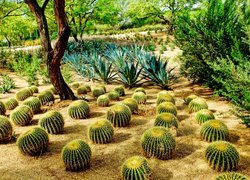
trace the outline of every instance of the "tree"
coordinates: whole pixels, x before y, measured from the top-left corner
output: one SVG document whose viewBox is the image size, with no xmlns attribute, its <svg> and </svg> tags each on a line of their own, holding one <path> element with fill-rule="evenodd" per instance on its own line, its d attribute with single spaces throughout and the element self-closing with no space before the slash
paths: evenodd
<svg viewBox="0 0 250 180">
<path fill-rule="evenodd" d="M 60 70 L 61 60 L 64 54 L 70 34 L 70 28 L 67 20 L 67 16 L 65 10 L 65 0 L 54 0 L 54 12 L 56 21 L 58 28 L 58 37 L 54 49 L 52 48 L 51 41 L 49 34 L 49 30 L 47 20 L 45 15 L 45 11 L 46 7 L 50 0 L 45 0 L 41 6 L 38 4 L 37 0 L 25 0 L 25 2 L 28 6 L 33 14 L 35 15 L 39 29 L 39 32 L 43 49 L 44 49 L 46 63 L 48 68 L 51 83 L 52 83 L 59 95 L 61 100 L 69 99 L 74 100 L 75 98 L 74 94 L 64 80 Z"/>
</svg>

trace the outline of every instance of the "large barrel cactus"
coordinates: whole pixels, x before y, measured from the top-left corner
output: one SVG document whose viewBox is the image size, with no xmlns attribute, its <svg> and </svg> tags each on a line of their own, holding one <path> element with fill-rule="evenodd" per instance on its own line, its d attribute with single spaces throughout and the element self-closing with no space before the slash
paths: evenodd
<svg viewBox="0 0 250 180">
<path fill-rule="evenodd" d="M 144 92 L 142 93 L 146 94 L 146 92 L 144 88 L 140 87 L 135 89 L 134 93 L 139 92 Z"/>
<path fill-rule="evenodd" d="M 176 117 L 177 113 L 177 109 L 175 105 L 173 103 L 169 102 L 163 102 L 159 104 L 156 109 L 157 114 L 163 113 L 166 112 L 174 114 Z"/>
<path fill-rule="evenodd" d="M 79 86 L 77 89 L 77 95 L 82 95 L 87 94 L 88 90 L 87 90 L 86 86 Z"/>
<path fill-rule="evenodd" d="M 107 120 L 99 120 L 89 125 L 88 132 L 88 137 L 93 143 L 100 144 L 104 144 L 110 142 L 112 139 L 114 134 L 114 130 L 112 124 Z"/>
<path fill-rule="evenodd" d="M 63 129 L 64 125 L 64 120 L 62 114 L 60 112 L 53 110 L 51 111 L 49 111 L 42 116 L 39 120 L 38 125 L 43 128 L 49 133 L 52 134 L 56 134 L 60 133 Z"/>
<path fill-rule="evenodd" d="M 116 87 L 115 86 L 114 91 L 115 91 L 119 93 L 121 97 L 122 96 L 125 96 L 125 88 L 121 85 L 120 85 Z"/>
<path fill-rule="evenodd" d="M 132 99 L 136 100 L 138 104 L 145 104 L 147 100 L 147 95 L 146 97 L 145 93 L 141 92 L 136 92 L 132 95 Z"/>
<path fill-rule="evenodd" d="M 227 127 L 222 121 L 218 120 L 210 120 L 203 124 L 200 131 L 201 138 L 209 142 L 214 141 L 223 140 L 227 140 L 229 137 L 229 131 Z"/>
<path fill-rule="evenodd" d="M 122 170 L 121 168 L 123 180 L 145 180 L 149 179 L 149 176 L 151 172 L 151 169 L 146 158 L 145 158 L 141 156 L 132 156 L 126 160 L 122 166 Z"/>
<path fill-rule="evenodd" d="M 98 97 L 101 95 L 105 94 L 105 92 L 103 88 L 101 87 L 95 87 L 97 88 L 93 88 L 92 92 L 92 96 L 97 98 Z"/>
<path fill-rule="evenodd" d="M 61 156 L 66 168 L 66 170 L 73 171 L 78 171 L 86 169 L 90 167 L 91 151 L 90 147 L 87 143 L 80 139 L 75 139 L 77 140 L 74 140 L 65 145 L 63 149 L 62 150 Z"/>
<path fill-rule="evenodd" d="M 53 101 L 55 100 L 53 94 L 50 90 L 47 90 L 42 92 L 37 96 L 40 101 L 42 105 L 48 105 L 55 102 Z"/>
<path fill-rule="evenodd" d="M 231 144 L 229 142 L 223 141 L 217 141 L 210 143 L 205 152 L 205 156 L 206 160 L 210 166 L 214 169 L 218 171 L 231 171 L 236 169 L 239 161 L 239 154 L 235 147 Z"/>
<path fill-rule="evenodd" d="M 34 86 L 30 86 L 29 89 L 34 93 L 38 93 L 39 92 L 38 87 L 33 85 Z"/>
<path fill-rule="evenodd" d="M 6 109 L 5 105 L 1 100 L 0 103 L 0 115 L 5 115 L 6 111 Z"/>
<path fill-rule="evenodd" d="M 22 153 L 26 155 L 37 156 L 35 155 L 40 155 L 47 151 L 48 147 L 49 141 L 48 133 L 43 129 L 41 128 L 35 127 L 31 129 L 20 135 L 18 139 L 17 138 L 17 143 L 18 147 L 21 152 Z"/>
<path fill-rule="evenodd" d="M 170 102 L 174 104 L 175 104 L 175 100 L 174 99 L 172 95 L 171 97 L 171 95 L 167 93 L 168 94 L 161 94 L 157 96 L 157 105 L 158 105 L 163 102 Z"/>
<path fill-rule="evenodd" d="M 22 89 L 17 92 L 16 93 L 15 98 L 19 101 L 23 101 L 29 97 L 33 95 L 32 89 L 31 91 L 29 88 L 25 88 L 23 89 Z"/>
<path fill-rule="evenodd" d="M 162 126 L 168 128 L 173 127 L 173 126 L 177 128 L 178 128 L 178 121 L 176 117 L 176 116 L 171 113 L 160 113 L 162 114 L 158 114 L 156 117 L 155 121 L 154 126 Z"/>
<path fill-rule="evenodd" d="M 18 105 L 18 101 L 14 98 L 12 98 L 8 99 L 5 103 L 5 106 L 7 110 L 11 110 L 15 109 Z"/>
<path fill-rule="evenodd" d="M 110 103 L 109 97 L 106 95 L 102 95 L 98 97 L 97 100 L 97 105 L 101 107 L 105 107 L 109 106 L 109 101 Z"/>
<path fill-rule="evenodd" d="M 196 112 L 202 109 L 208 109 L 208 106 L 205 99 L 198 97 L 190 101 L 189 105 L 188 103 L 188 108 L 190 112 Z"/>
<path fill-rule="evenodd" d="M 2 142 L 6 142 L 10 140 L 12 136 L 13 130 L 12 126 L 10 122 L 7 117 L 0 115 L 0 143 Z"/>
<path fill-rule="evenodd" d="M 132 113 L 134 113 L 138 111 L 138 105 L 137 101 L 131 98 L 127 98 L 122 101 L 123 104 L 128 106 L 130 109 Z"/>
<path fill-rule="evenodd" d="M 199 111 L 196 113 L 195 120 L 198 122 L 196 123 L 202 124 L 206 122 L 207 121 L 215 119 L 215 115 L 214 117 L 213 112 L 207 109 L 203 109 Z"/>
<path fill-rule="evenodd" d="M 115 91 L 110 91 L 112 92 L 109 92 L 108 96 L 110 100 L 113 100 L 118 101 L 120 97 L 120 96 L 119 92 Z"/>
<path fill-rule="evenodd" d="M 131 117 L 131 111 L 128 106 L 127 106 L 123 104 L 118 104 L 111 106 L 109 110 L 107 112 L 107 119 L 114 125 L 112 126 L 118 127 L 122 127 L 126 126 L 130 123 Z"/>
<path fill-rule="evenodd" d="M 141 144 L 143 149 L 146 156 L 151 157 L 151 156 L 164 160 L 172 158 L 173 152 L 175 148 L 175 140 L 170 133 L 165 127 L 161 127 L 158 126 L 154 127 L 145 131 L 142 136 L 141 140 Z"/>
<path fill-rule="evenodd" d="M 78 100 L 73 102 L 69 105 L 68 109 L 68 113 L 71 118 L 78 119 L 83 119 L 87 118 L 87 117 L 89 114 L 90 110 L 89 106 L 87 102 L 83 100 Z"/>
<path fill-rule="evenodd" d="M 10 118 L 15 125 L 23 126 L 28 125 L 31 123 L 33 116 L 33 112 L 31 108 L 29 106 L 25 105 L 22 105 L 18 107 L 13 110 L 10 115 Z"/>
<path fill-rule="evenodd" d="M 190 95 L 185 98 L 184 99 L 184 100 L 187 105 L 194 99 L 198 97 L 197 95 L 192 94 Z"/>
<path fill-rule="evenodd" d="M 223 173 L 217 176 L 215 180 L 247 180 L 247 177 L 242 174 L 234 172 L 231 172 L 227 173 Z"/>
<path fill-rule="evenodd" d="M 42 107 L 40 100 L 36 97 L 30 97 L 24 101 L 23 104 L 29 106 L 32 110 L 34 114 L 39 113 L 41 110 L 41 105 Z"/>
</svg>

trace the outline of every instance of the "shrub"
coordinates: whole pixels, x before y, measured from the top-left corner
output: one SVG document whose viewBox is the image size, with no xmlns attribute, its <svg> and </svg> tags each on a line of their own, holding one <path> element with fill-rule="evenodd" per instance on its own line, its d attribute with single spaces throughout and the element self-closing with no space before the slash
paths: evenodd
<svg viewBox="0 0 250 180">
<path fill-rule="evenodd" d="M 144 92 L 142 93 L 146 94 L 146 92 L 144 88 L 140 87 L 138 88 L 136 88 L 134 92 Z"/>
<path fill-rule="evenodd" d="M 146 97 L 145 93 L 141 92 L 136 92 L 132 95 L 132 99 L 136 100 L 138 104 L 146 104 L 147 96 Z"/>
<path fill-rule="evenodd" d="M 90 146 L 87 143 L 80 139 L 76 139 L 76 140 L 71 141 L 63 147 L 61 155 L 66 168 L 66 170 L 74 171 L 78 171 L 89 168 L 90 164 L 91 152 Z"/>
<path fill-rule="evenodd" d="M 196 112 L 202 109 L 208 109 L 208 106 L 205 99 L 201 98 L 196 98 L 191 101 L 190 102 L 188 106 L 189 111 L 192 112 Z"/>
<path fill-rule="evenodd" d="M 5 115 L 6 111 L 6 109 L 5 105 L 1 100 L 0 103 L 0 115 Z"/>
<path fill-rule="evenodd" d="M 92 96 L 95 97 L 99 97 L 101 95 L 105 94 L 105 92 L 103 88 L 101 87 L 97 87 L 93 89 L 92 92 Z"/>
<path fill-rule="evenodd" d="M 0 83 L 0 93 L 8 93 L 11 89 L 15 89 L 16 87 L 14 80 L 6 74 L 2 75 L 1 74 L 2 79 L 2 83 Z"/>
<path fill-rule="evenodd" d="M 106 107 L 109 106 L 109 101 L 110 101 L 108 96 L 106 95 L 102 95 L 98 97 L 97 100 L 97 105 L 102 107 Z"/>
<path fill-rule="evenodd" d="M 10 140 L 12 136 L 13 132 L 13 128 L 10 122 L 7 117 L 0 115 L 0 143 L 3 142 L 5 143 L 6 142 Z"/>
<path fill-rule="evenodd" d="M 22 89 L 15 93 L 17 94 L 15 96 L 18 101 L 23 101 L 34 94 L 32 92 L 30 89 L 26 88 L 25 88 L 23 89 Z"/>
<path fill-rule="evenodd" d="M 173 103 L 169 102 L 162 102 L 164 103 L 160 103 L 157 107 L 156 110 L 157 114 L 163 113 L 166 112 L 171 113 L 176 116 L 177 114 L 177 109 L 175 105 Z"/>
<path fill-rule="evenodd" d="M 231 171 L 236 169 L 239 161 L 239 154 L 235 147 L 231 144 L 229 142 L 223 141 L 217 141 L 210 143 L 205 152 L 205 156 L 206 160 L 210 166 L 214 169 L 218 171 Z"/>
<path fill-rule="evenodd" d="M 40 101 L 42 105 L 48 105 L 52 103 L 53 104 L 55 99 L 54 98 L 54 97 L 51 91 L 49 90 L 45 90 L 47 91 L 44 91 L 39 94 L 37 95 L 39 96 L 37 96 Z"/>
<path fill-rule="evenodd" d="M 14 98 L 12 98 L 8 99 L 5 103 L 5 106 L 7 110 L 11 110 L 15 109 L 18 105 L 18 101 Z"/>
<path fill-rule="evenodd" d="M 141 140 L 141 144 L 145 154 L 147 155 L 145 156 L 151 157 L 151 156 L 164 160 L 172 158 L 172 155 L 175 148 L 175 141 L 171 134 L 169 132 L 165 127 L 160 127 L 156 126 L 145 131 L 142 136 Z"/>
<path fill-rule="evenodd" d="M 22 153 L 26 155 L 32 155 L 30 156 L 40 155 L 47 151 L 49 142 L 49 140 L 47 132 L 41 128 L 35 127 L 21 134 L 17 140 L 17 144 L 20 151 Z"/>
<path fill-rule="evenodd" d="M 213 112 L 207 109 L 202 109 L 196 113 L 195 120 L 196 120 L 198 124 L 202 124 L 207 121 L 215 119 L 215 115 L 214 117 Z"/>
<path fill-rule="evenodd" d="M 30 124 L 31 121 L 33 117 L 33 113 L 32 109 L 28 106 L 24 105 L 20 105 L 22 106 L 19 106 L 12 111 L 10 115 L 10 118 L 15 125 L 24 126 Z"/>
<path fill-rule="evenodd" d="M 40 100 L 36 97 L 31 97 L 27 99 L 22 103 L 25 105 L 29 106 L 32 110 L 34 114 L 35 114 L 41 111 L 41 104 Z"/>
<path fill-rule="evenodd" d="M 107 112 L 107 119 L 114 125 L 112 126 L 119 127 L 124 127 L 128 125 L 131 119 L 131 114 L 132 114 L 128 106 L 121 104 L 118 104 L 111 106 Z"/>
<path fill-rule="evenodd" d="M 87 94 L 87 88 L 84 86 L 79 86 L 77 89 L 77 95 L 80 95 Z"/>
<path fill-rule="evenodd" d="M 216 179 L 217 180 L 247 180 L 247 177 L 242 174 L 234 172 L 229 172 L 231 173 L 223 173 L 217 176 Z"/>
<path fill-rule="evenodd" d="M 125 96 L 125 91 L 124 87 L 120 85 L 120 86 L 115 87 L 114 90 L 115 91 L 119 93 L 121 97 L 122 96 Z"/>
<path fill-rule="evenodd" d="M 107 120 L 98 120 L 90 125 L 88 129 L 88 137 L 93 143 L 100 144 L 104 144 L 110 142 L 112 139 L 114 134 L 114 130 L 112 124 Z"/>
<path fill-rule="evenodd" d="M 38 93 L 39 92 L 38 87 L 33 85 L 34 86 L 31 86 L 29 87 L 32 92 L 34 93 Z"/>
<path fill-rule="evenodd" d="M 131 98 L 127 98 L 122 101 L 123 104 L 128 106 L 130 109 L 132 113 L 134 113 L 138 111 L 138 104 L 136 100 Z"/>
<path fill-rule="evenodd" d="M 199 96 L 197 96 L 193 94 L 190 95 L 185 98 L 184 99 L 184 100 L 187 105 L 194 99 L 198 97 Z"/>
<path fill-rule="evenodd" d="M 120 96 L 119 92 L 115 91 L 110 91 L 112 92 L 109 92 L 108 96 L 110 100 L 114 100 L 118 101 L 120 97 Z"/>
<path fill-rule="evenodd" d="M 156 104 L 157 102 L 157 106 L 158 105 L 163 102 L 170 102 L 174 104 L 175 104 L 175 101 L 173 97 L 169 94 L 158 94 Z"/>
<path fill-rule="evenodd" d="M 175 115 L 174 115 L 170 113 L 160 113 L 162 114 L 158 114 L 156 117 L 155 121 L 154 126 L 162 126 L 168 128 L 169 128 L 173 126 L 177 128 L 178 128 L 178 120 Z"/>
<path fill-rule="evenodd" d="M 90 110 L 89 106 L 87 102 L 83 100 L 78 100 L 73 102 L 69 105 L 68 109 L 68 113 L 71 118 L 78 119 L 85 119 L 89 114 Z"/>
</svg>

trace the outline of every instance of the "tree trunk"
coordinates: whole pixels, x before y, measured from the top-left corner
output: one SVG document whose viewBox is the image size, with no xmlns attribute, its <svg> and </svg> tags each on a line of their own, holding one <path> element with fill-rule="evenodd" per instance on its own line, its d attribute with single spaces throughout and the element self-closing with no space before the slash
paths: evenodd
<svg viewBox="0 0 250 180">
<path fill-rule="evenodd" d="M 7 41 L 9 49 L 11 46 L 11 42 L 6 35 L 5 38 Z"/>
</svg>

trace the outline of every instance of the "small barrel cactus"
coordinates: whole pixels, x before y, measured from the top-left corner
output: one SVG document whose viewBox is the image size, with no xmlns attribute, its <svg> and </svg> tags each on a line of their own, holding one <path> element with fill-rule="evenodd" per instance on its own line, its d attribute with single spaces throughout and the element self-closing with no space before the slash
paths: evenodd
<svg viewBox="0 0 250 180">
<path fill-rule="evenodd" d="M 15 109 L 18 105 L 18 101 L 14 98 L 12 98 L 8 99 L 5 103 L 5 106 L 7 110 L 11 110 Z"/>
<path fill-rule="evenodd" d="M 2 142 L 6 142 L 10 140 L 12 136 L 13 130 L 13 128 L 10 122 L 7 117 L 0 115 L 0 143 Z"/>
<path fill-rule="evenodd" d="M 119 127 L 123 127 L 128 125 L 131 119 L 131 114 L 132 114 L 128 106 L 127 106 L 123 104 L 116 104 L 112 106 L 111 106 L 109 110 L 107 112 L 107 119 L 114 125 L 112 126 Z"/>
<path fill-rule="evenodd" d="M 200 131 L 201 138 L 209 142 L 214 141 L 223 140 L 227 140 L 229 137 L 229 131 L 227 127 L 222 121 L 218 120 L 210 120 L 203 124 Z"/>
<path fill-rule="evenodd" d="M 156 117 L 155 121 L 154 126 L 162 126 L 168 128 L 172 127 L 173 126 L 177 128 L 178 128 L 178 120 L 175 115 L 174 115 L 171 113 L 160 113 L 162 114 L 158 114 Z"/>
<path fill-rule="evenodd" d="M 23 101 L 34 94 L 33 93 L 29 88 L 25 88 L 20 90 L 16 93 L 15 98 L 19 101 Z"/>
<path fill-rule="evenodd" d="M 127 98 L 123 100 L 122 103 L 126 105 L 130 108 L 131 112 L 134 113 L 138 111 L 138 105 L 137 101 L 131 98 Z"/>
<path fill-rule="evenodd" d="M 90 163 L 91 155 L 92 154 L 90 146 L 87 143 L 80 139 L 76 139 L 76 140 L 71 141 L 63 147 L 61 155 L 66 168 L 66 170 L 73 171 L 78 171 L 86 169 L 90 167 Z"/>
<path fill-rule="evenodd" d="M 34 114 L 35 114 L 41 111 L 41 104 L 40 100 L 36 97 L 30 97 L 24 101 L 23 104 L 29 106 L 32 110 Z"/>
<path fill-rule="evenodd" d="M 144 88 L 140 87 L 135 89 L 134 93 L 139 92 L 144 92 L 142 93 L 146 94 L 146 92 Z"/>
<path fill-rule="evenodd" d="M 199 96 L 197 96 L 193 94 L 190 95 L 185 98 L 184 99 L 185 103 L 188 104 L 194 99 L 198 97 Z"/>
<path fill-rule="evenodd" d="M 108 96 L 110 100 L 113 100 L 118 101 L 120 97 L 120 94 L 116 91 L 112 91 L 110 92 L 109 92 Z"/>
<path fill-rule="evenodd" d="M 97 100 L 97 104 L 98 106 L 105 107 L 109 106 L 109 101 L 110 103 L 109 97 L 106 95 L 102 95 L 98 97 Z"/>
<path fill-rule="evenodd" d="M 88 136 L 90 140 L 94 143 L 100 144 L 104 144 L 110 142 L 112 139 L 114 134 L 114 130 L 112 124 L 107 120 L 98 120 L 89 126 L 88 131 Z"/>
<path fill-rule="evenodd" d="M 29 106 L 25 105 L 22 105 L 18 107 L 13 110 L 10 115 L 10 118 L 15 125 L 24 126 L 30 124 L 30 123 L 32 120 L 33 116 L 33 112 L 31 108 Z"/>
<path fill-rule="evenodd" d="M 99 97 L 101 95 L 105 94 L 105 93 L 104 89 L 100 87 L 97 87 L 93 89 L 92 92 L 92 96 L 95 97 Z"/>
<path fill-rule="evenodd" d="M 198 124 L 202 124 L 206 122 L 207 121 L 215 119 L 215 115 L 214 117 L 213 112 L 207 109 L 203 109 L 201 110 L 196 113 L 195 120 L 196 120 Z"/>
<path fill-rule="evenodd" d="M 91 92 L 91 87 L 89 85 L 85 85 L 85 86 L 87 90 L 87 92 Z"/>
<path fill-rule="evenodd" d="M 174 100 L 173 96 L 172 96 L 169 94 L 161 94 L 157 96 L 157 105 L 158 105 L 163 102 L 170 102 L 174 104 L 175 104 L 175 100 Z"/>
<path fill-rule="evenodd" d="M 157 107 L 156 109 L 157 113 L 158 114 L 166 112 L 174 114 L 176 117 L 177 113 L 177 109 L 175 105 L 173 103 L 169 102 L 162 102 L 164 103 L 160 103 Z"/>
<path fill-rule="evenodd" d="M 208 106 L 205 99 L 197 97 L 197 98 L 194 99 L 190 101 L 189 105 L 188 106 L 189 111 L 192 112 L 196 112 L 202 109 L 208 109 Z"/>
<path fill-rule="evenodd" d="M 106 93 L 107 92 L 106 87 L 105 85 L 101 84 L 97 86 L 103 88 L 104 92 Z"/>
<path fill-rule="evenodd" d="M 168 130 L 164 127 L 162 127 L 156 126 L 145 131 L 142 136 L 141 140 L 141 144 L 144 151 L 145 155 L 149 157 L 153 156 L 159 159 L 165 160 L 168 159 L 172 158 L 172 155 L 175 148 L 175 140 Z"/>
<path fill-rule="evenodd" d="M 37 96 L 40 101 L 42 105 L 49 105 L 50 103 L 54 103 L 55 100 L 53 94 L 50 90 L 47 90 L 42 92 Z"/>
<path fill-rule="evenodd" d="M 33 156 L 40 155 L 47 151 L 48 147 L 49 141 L 48 133 L 43 129 L 38 127 L 33 127 L 35 128 L 30 129 L 24 133 L 20 135 L 18 139 L 17 140 L 17 144 L 19 149 L 23 154 Z"/>
<path fill-rule="evenodd" d="M 231 173 L 224 173 L 218 176 L 217 176 L 215 180 L 247 180 L 247 177 L 242 174 L 234 172 L 229 172 Z"/>
<path fill-rule="evenodd" d="M 118 92 L 120 96 L 125 96 L 125 88 L 121 85 L 116 87 L 115 86 L 114 91 Z"/>
<path fill-rule="evenodd" d="M 33 85 L 34 86 L 30 86 L 29 89 L 34 93 L 38 93 L 39 92 L 38 87 Z"/>
<path fill-rule="evenodd" d="M 81 85 L 77 82 L 73 82 L 75 83 L 71 83 L 70 86 L 70 87 L 75 90 Z"/>
<path fill-rule="evenodd" d="M 69 105 L 68 109 L 68 113 L 71 118 L 78 119 L 85 119 L 89 114 L 90 110 L 89 106 L 87 102 L 83 100 L 78 100 L 73 102 Z"/>
<path fill-rule="evenodd" d="M 229 142 L 223 141 L 217 141 L 210 143 L 205 152 L 205 156 L 206 160 L 210 166 L 214 169 L 218 171 L 231 171 L 236 169 L 239 161 L 239 154 L 235 147 L 231 144 Z"/>
<path fill-rule="evenodd" d="M 0 103 L 0 115 L 5 115 L 6 111 L 6 109 L 5 105 L 1 100 Z"/>
<path fill-rule="evenodd" d="M 79 86 L 77 89 L 77 95 L 82 95 L 87 94 L 88 90 L 87 90 L 86 86 Z"/>
<path fill-rule="evenodd" d="M 142 92 L 136 92 L 132 95 L 132 99 L 136 100 L 138 104 L 145 104 L 147 100 L 147 96 Z"/>
<path fill-rule="evenodd" d="M 151 169 L 146 158 L 145 158 L 141 156 L 132 156 L 126 160 L 122 166 L 122 170 L 121 168 L 123 180 L 145 180 L 149 179 L 149 176 L 151 172 Z"/>
<path fill-rule="evenodd" d="M 50 87 L 49 90 L 53 93 L 51 94 L 58 95 L 58 93 L 54 86 Z"/>
<path fill-rule="evenodd" d="M 63 129 L 64 125 L 64 120 L 62 114 L 60 112 L 53 110 L 51 111 L 49 111 L 42 116 L 39 120 L 38 125 L 44 129 L 49 133 L 52 134 L 56 134 L 60 133 Z"/>
</svg>

